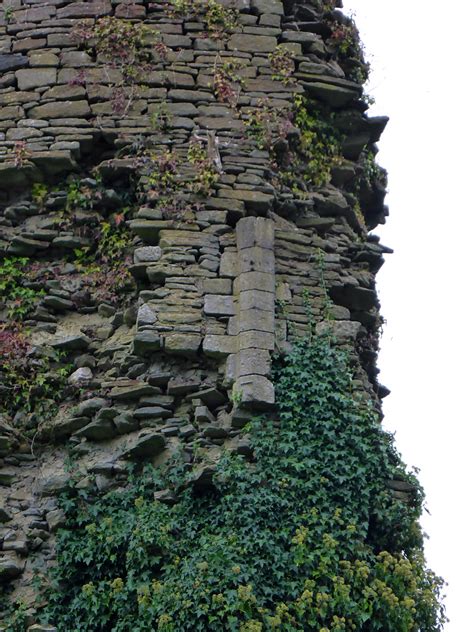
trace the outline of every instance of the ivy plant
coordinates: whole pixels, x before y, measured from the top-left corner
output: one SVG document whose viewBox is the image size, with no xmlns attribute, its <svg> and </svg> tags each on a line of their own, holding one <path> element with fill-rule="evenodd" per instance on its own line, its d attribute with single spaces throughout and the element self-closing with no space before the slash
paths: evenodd
<svg viewBox="0 0 474 632">
<path fill-rule="evenodd" d="M 290 353 L 275 359 L 273 376 L 277 399 L 277 413 L 255 418 L 247 428 L 254 454 L 249 462 L 234 453 L 224 453 L 209 489 L 196 490 L 190 482 L 190 466 L 177 456 L 164 470 L 149 465 L 132 472 L 127 487 L 103 493 L 72 484 L 61 502 L 67 517 L 66 527 L 58 532 L 57 562 L 44 593 L 43 621 L 56 625 L 59 631 L 209 631 L 265 632 L 269 630 L 339 632 L 354 630 L 368 632 L 440 632 L 445 619 L 441 596 L 443 581 L 425 567 L 419 521 L 424 496 L 414 476 L 406 471 L 389 435 L 382 430 L 376 409 L 353 393 L 352 372 L 345 354 L 324 337 L 296 341 Z M 393 479 L 404 480 L 412 490 L 403 502 L 391 493 L 387 483 Z M 177 500 L 171 505 L 156 501 L 153 493 L 165 489 Z"/>
</svg>

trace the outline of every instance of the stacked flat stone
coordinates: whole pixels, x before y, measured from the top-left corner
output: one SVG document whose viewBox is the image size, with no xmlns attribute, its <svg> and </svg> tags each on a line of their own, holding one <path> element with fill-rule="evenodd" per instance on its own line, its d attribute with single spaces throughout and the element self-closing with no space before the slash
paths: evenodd
<svg viewBox="0 0 474 632">
<path fill-rule="evenodd" d="M 317 3 L 271 0 L 237 0 L 239 29 L 223 38 L 203 37 L 204 24 L 192 16 L 172 17 L 165 2 L 123 1 L 5 0 L 0 25 L 0 255 L 30 257 L 49 267 L 60 267 L 68 281 L 43 280 L 44 297 L 29 322 L 33 344 L 62 350 L 75 364 L 70 380 L 86 390 L 85 400 L 67 404 L 37 435 L 34 451 L 11 427 L 11 419 L 2 424 L 0 434 L 1 543 L 0 582 L 14 584 L 13 598 L 22 596 L 31 603 L 33 566 L 54 564 L 54 533 L 64 520 L 55 498 L 69 480 L 64 468 L 67 442 L 85 476 L 81 484 L 106 489 L 124 484 L 128 460 L 163 462 L 181 445 L 191 463 L 194 443 L 208 451 L 210 463 L 218 460 L 223 446 L 248 456 L 252 453 L 242 429 L 256 411 L 273 410 L 274 392 L 270 374 L 271 354 L 286 349 L 294 335 L 304 335 L 312 322 L 318 331 L 329 330 L 353 355 L 360 390 L 375 398 L 379 391 L 372 338 L 380 320 L 374 279 L 387 249 L 368 233 L 343 185 L 357 175 L 360 153 L 377 142 L 387 120 L 365 116 L 361 85 L 347 79 L 325 44 L 323 21 Z M 49 191 L 41 210 L 30 195 L 32 183 L 61 184 L 66 177 L 97 166 L 114 209 L 114 191 L 136 168 L 134 161 L 117 153 L 138 140 L 158 151 L 173 148 L 184 161 L 192 138 L 217 139 L 222 170 L 212 192 L 187 217 L 167 217 L 146 198 L 127 225 L 135 239 L 132 272 L 140 289 L 136 301 L 118 308 L 92 301 L 78 308 L 82 281 L 66 258 L 89 242 L 59 221 L 67 203 L 65 187 Z M 262 103 L 276 111 L 290 110 L 297 93 L 350 115 L 352 123 L 343 145 L 343 164 L 334 171 L 331 183 L 299 199 L 274 187 L 272 157 L 249 136 L 244 121 Z M 115 112 L 110 98 L 118 73 L 77 45 L 71 33 L 81 19 L 92 23 L 103 15 L 148 25 L 169 50 L 166 61 L 155 56 L 138 94 L 125 114 Z M 237 105 L 219 102 L 213 88 L 215 68 L 237 60 L 241 79 Z M 275 80 L 268 56 L 279 45 L 292 52 L 296 65 L 295 82 Z M 369 201 L 364 218 L 369 229 L 385 221 L 384 190 Z M 212 467 L 196 465 L 196 486 L 212 484 Z M 169 118 L 165 129 L 157 129 L 153 122 L 165 109 Z M 79 221 L 93 220 L 94 211 L 81 211 Z M 26 158 L 14 160 L 19 142 Z M 169 492 L 165 490 L 156 500 L 169 502 Z M 330 321 L 325 314 L 330 297 Z"/>
</svg>

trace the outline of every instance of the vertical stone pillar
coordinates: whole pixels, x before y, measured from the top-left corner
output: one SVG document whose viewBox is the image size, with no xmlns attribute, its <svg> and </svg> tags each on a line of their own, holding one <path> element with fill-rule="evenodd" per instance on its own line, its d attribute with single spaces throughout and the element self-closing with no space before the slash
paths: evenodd
<svg viewBox="0 0 474 632">
<path fill-rule="evenodd" d="M 236 228 L 237 246 L 238 275 L 235 281 L 234 290 L 237 301 L 237 310 L 235 322 L 231 324 L 238 336 L 238 351 L 228 359 L 228 366 L 235 379 L 233 390 L 235 403 L 244 408 L 264 408 L 274 404 L 274 388 L 269 378 L 271 365 L 270 353 L 274 350 L 275 340 L 275 266 L 274 243 L 274 224 L 272 220 L 260 217 L 246 217 L 239 221 Z"/>
</svg>

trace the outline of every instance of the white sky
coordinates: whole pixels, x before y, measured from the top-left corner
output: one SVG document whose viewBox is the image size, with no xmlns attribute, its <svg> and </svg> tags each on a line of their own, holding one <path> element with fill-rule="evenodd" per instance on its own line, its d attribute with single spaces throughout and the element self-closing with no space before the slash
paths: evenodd
<svg viewBox="0 0 474 632">
<path fill-rule="evenodd" d="M 396 249 L 378 275 L 378 289 L 386 324 L 380 357 L 381 381 L 393 391 L 384 404 L 386 428 L 396 432 L 396 443 L 406 463 L 420 467 L 430 513 L 423 518 L 423 527 L 430 537 L 425 547 L 429 565 L 449 582 L 446 602 L 449 621 L 445 632 L 469 632 L 474 629 L 472 579 L 474 566 L 472 497 L 474 436 L 472 407 L 474 343 L 474 326 L 472 322 L 472 258 L 474 234 L 473 201 L 469 186 L 474 177 L 472 155 L 474 144 L 474 84 L 472 80 L 474 4 L 471 0 L 459 0 L 455 3 L 436 0 L 344 0 L 345 10 L 354 13 L 373 69 L 369 92 L 377 99 L 371 113 L 389 115 L 391 120 L 379 145 L 379 162 L 388 169 L 390 215 L 386 226 L 376 230 L 383 243 Z"/>
</svg>

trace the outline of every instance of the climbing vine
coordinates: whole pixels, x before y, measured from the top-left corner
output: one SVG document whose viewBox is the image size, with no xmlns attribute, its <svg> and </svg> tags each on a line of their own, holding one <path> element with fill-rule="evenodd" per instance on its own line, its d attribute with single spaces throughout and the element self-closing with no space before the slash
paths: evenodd
<svg viewBox="0 0 474 632">
<path fill-rule="evenodd" d="M 232 453 L 223 456 L 210 487 L 197 493 L 190 483 L 190 467 L 177 456 L 166 471 L 147 466 L 131 474 L 127 488 L 102 494 L 73 482 L 62 501 L 68 524 L 58 535 L 58 560 L 45 593 L 44 620 L 57 626 L 59 631 L 182 631 L 233 630 L 241 632 L 273 630 L 335 632 L 358 631 L 439 632 L 445 619 L 440 599 L 443 582 L 426 568 L 422 553 L 422 537 L 418 522 L 424 496 L 413 476 L 407 472 L 373 409 L 352 395 L 351 372 L 345 356 L 324 337 L 297 341 L 292 352 L 275 360 L 274 373 L 279 416 L 255 418 L 247 429 L 253 446 L 251 464 Z M 404 502 L 392 496 L 386 481 L 403 480 L 410 492 Z M 166 488 L 176 500 L 170 505 L 155 501 L 154 493 Z"/>
</svg>

